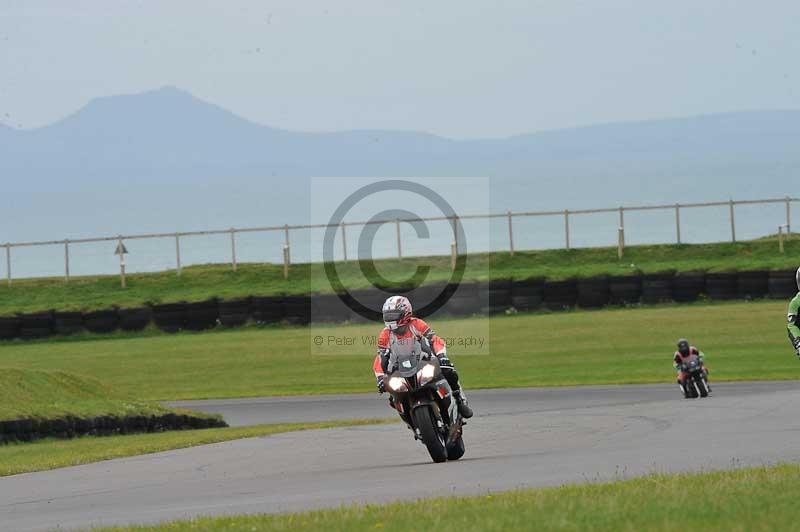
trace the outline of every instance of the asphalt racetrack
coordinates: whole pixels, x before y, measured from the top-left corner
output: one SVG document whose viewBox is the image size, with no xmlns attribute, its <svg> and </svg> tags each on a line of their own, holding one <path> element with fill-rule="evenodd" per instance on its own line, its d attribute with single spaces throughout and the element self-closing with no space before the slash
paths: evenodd
<svg viewBox="0 0 800 532">
<path fill-rule="evenodd" d="M 215 514 L 295 511 L 358 502 L 381 502 L 446 495 L 463 495 L 525 487 L 622 478 L 654 472 L 719 469 L 800 460 L 800 383 L 791 382 L 712 383 L 714 394 L 709 399 L 681 400 L 676 385 L 624 386 L 473 391 L 469 396 L 476 415 L 465 429 L 466 455 L 458 462 L 432 464 L 425 449 L 401 423 L 288 433 L 203 446 L 50 471 L 0 478 L 0 529 L 13 531 L 62 529 L 95 525 L 151 522 Z M 392 416 L 383 398 L 367 395 L 203 401 L 190 404 L 204 410 L 224 413 L 230 424 L 244 424 Z"/>
</svg>

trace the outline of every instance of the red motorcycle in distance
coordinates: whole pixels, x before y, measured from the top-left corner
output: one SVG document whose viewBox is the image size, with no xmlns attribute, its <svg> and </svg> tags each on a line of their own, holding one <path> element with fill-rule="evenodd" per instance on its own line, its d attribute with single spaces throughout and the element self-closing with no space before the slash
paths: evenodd
<svg viewBox="0 0 800 532">
<path fill-rule="evenodd" d="M 679 385 L 684 397 L 688 399 L 701 397 L 704 398 L 708 396 L 710 392 L 707 380 L 707 372 L 705 371 L 703 363 L 699 356 L 693 354 L 683 359 L 681 366 L 681 370 L 684 376 L 683 380 Z"/>
</svg>

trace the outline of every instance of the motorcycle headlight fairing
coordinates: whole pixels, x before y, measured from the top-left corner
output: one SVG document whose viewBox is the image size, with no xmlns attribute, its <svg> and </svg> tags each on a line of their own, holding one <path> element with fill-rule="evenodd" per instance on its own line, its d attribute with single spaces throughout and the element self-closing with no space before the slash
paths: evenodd
<svg viewBox="0 0 800 532">
<path fill-rule="evenodd" d="M 393 377 L 389 379 L 389 387 L 394 391 L 402 391 L 407 389 L 407 384 L 404 378 L 398 377 Z"/>
<path fill-rule="evenodd" d="M 419 381 L 420 385 L 423 385 L 429 381 L 434 377 L 435 372 L 435 368 L 433 364 L 429 364 L 420 369 L 417 373 L 417 377 Z"/>
</svg>

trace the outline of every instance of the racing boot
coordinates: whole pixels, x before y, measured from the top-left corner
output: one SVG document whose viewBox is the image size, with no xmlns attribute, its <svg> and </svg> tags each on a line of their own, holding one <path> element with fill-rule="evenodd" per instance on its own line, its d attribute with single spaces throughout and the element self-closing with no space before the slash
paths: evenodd
<svg viewBox="0 0 800 532">
<path fill-rule="evenodd" d="M 453 395 L 457 405 L 458 410 L 462 417 L 466 419 L 472 418 L 474 414 L 473 411 L 468 404 L 468 402 L 461 389 L 453 391 Z"/>
</svg>

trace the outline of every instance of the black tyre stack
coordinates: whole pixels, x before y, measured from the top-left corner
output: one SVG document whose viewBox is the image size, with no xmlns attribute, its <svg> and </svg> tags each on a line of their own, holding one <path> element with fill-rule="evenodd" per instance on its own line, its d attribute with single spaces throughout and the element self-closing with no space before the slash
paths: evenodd
<svg viewBox="0 0 800 532">
<path fill-rule="evenodd" d="M 596 277 L 584 278 L 577 280 L 577 290 L 578 292 L 577 305 L 583 308 L 599 308 L 608 305 L 610 301 L 610 288 L 608 276 L 594 276 Z"/>
<path fill-rule="evenodd" d="M 52 335 L 54 326 L 53 313 L 49 311 L 42 312 L 19 315 L 19 337 L 26 340 L 31 339 L 45 338 Z"/>
<path fill-rule="evenodd" d="M 311 296 L 311 321 L 315 323 L 326 322 L 341 322 L 349 319 L 349 309 L 337 294 L 316 294 Z"/>
<path fill-rule="evenodd" d="M 502 314 L 512 307 L 512 303 L 511 280 L 491 280 L 487 283 L 483 283 L 479 285 L 481 305 L 481 314 L 490 315 Z"/>
<path fill-rule="evenodd" d="M 249 297 L 220 301 L 218 302 L 219 316 L 219 321 L 222 326 L 233 328 L 245 325 L 250 318 L 252 298 Z"/>
<path fill-rule="evenodd" d="M 569 308 L 574 307 L 577 301 L 578 297 L 577 281 L 573 279 L 550 281 L 546 280 L 543 287 L 544 305 L 551 310 L 563 310 Z"/>
<path fill-rule="evenodd" d="M 798 291 L 795 275 L 797 270 L 774 270 L 769 273 L 768 282 L 768 292 L 770 297 L 780 299 L 792 298 Z"/>
<path fill-rule="evenodd" d="M 613 276 L 609 277 L 609 299 L 611 304 L 618 305 L 622 305 L 639 304 L 642 294 L 642 276 L 638 274 L 632 275 Z"/>
<path fill-rule="evenodd" d="M 185 307 L 185 329 L 192 331 L 198 331 L 207 330 L 216 327 L 219 317 L 219 307 L 217 298 L 213 298 L 208 300 L 197 302 L 187 303 Z"/>
<path fill-rule="evenodd" d="M 512 282 L 511 289 L 511 299 L 512 305 L 516 310 L 523 311 L 528 311 L 537 310 L 541 308 L 543 302 L 544 278 L 527 278 L 529 279 L 516 280 Z"/>
<path fill-rule="evenodd" d="M 120 329 L 127 332 L 137 332 L 145 329 L 152 320 L 152 311 L 150 307 L 136 307 L 132 308 L 127 308 L 119 309 L 118 312 L 120 323 Z"/>
<path fill-rule="evenodd" d="M 156 326 L 162 331 L 170 333 L 175 333 L 184 328 L 186 313 L 186 305 L 183 301 L 177 303 L 157 304 L 153 306 L 153 320 Z"/>
<path fill-rule="evenodd" d="M 280 322 L 284 317 L 283 296 L 254 296 L 251 301 L 252 309 L 252 317 L 258 323 L 264 324 Z"/>
<path fill-rule="evenodd" d="M 84 313 L 83 318 L 83 327 L 90 332 L 103 334 L 112 332 L 118 329 L 119 325 L 119 316 L 116 309 L 107 309 Z"/>
<path fill-rule="evenodd" d="M 481 296 L 478 283 L 470 282 L 456 285 L 448 285 L 447 291 L 453 296 L 448 300 L 443 309 L 444 313 L 454 316 L 467 316 L 480 313 L 482 306 Z"/>
<path fill-rule="evenodd" d="M 769 272 L 765 270 L 754 270 L 750 271 L 742 271 L 737 274 L 737 298 L 746 300 L 759 299 L 766 297 L 769 291 Z"/>
<path fill-rule="evenodd" d="M 738 290 L 737 274 L 734 272 L 715 272 L 706 274 L 706 292 L 711 300 L 732 300 L 737 298 Z"/>
<path fill-rule="evenodd" d="M 285 316 L 284 317 L 287 322 L 294 325 L 305 325 L 310 322 L 311 314 L 311 306 L 310 297 L 306 295 L 299 296 L 286 296 L 283 301 L 285 312 Z"/>
<path fill-rule="evenodd" d="M 697 301 L 701 294 L 705 293 L 706 285 L 706 278 L 705 273 L 701 271 L 695 272 L 684 272 L 676 274 L 673 280 L 672 295 L 674 300 L 681 303 Z"/>
<path fill-rule="evenodd" d="M 672 284 L 675 272 L 673 271 L 644 274 L 642 278 L 642 291 L 641 302 L 647 304 L 651 304 L 672 301 L 673 297 L 672 290 Z"/>
<path fill-rule="evenodd" d="M 80 312 L 58 312 L 54 312 L 54 333 L 60 335 L 71 335 L 82 331 L 84 327 L 83 324 L 83 314 Z"/>
<path fill-rule="evenodd" d="M 0 340 L 11 340 L 18 337 L 20 332 L 20 319 L 16 316 L 8 316 L 4 317 L 0 317 Z"/>
</svg>

